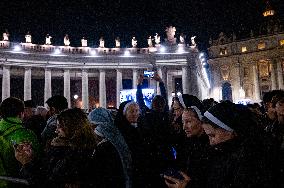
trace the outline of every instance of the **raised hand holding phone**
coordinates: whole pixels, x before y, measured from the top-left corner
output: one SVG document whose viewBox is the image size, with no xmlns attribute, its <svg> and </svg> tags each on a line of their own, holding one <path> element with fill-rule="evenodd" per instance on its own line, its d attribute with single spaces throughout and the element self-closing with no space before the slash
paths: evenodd
<svg viewBox="0 0 284 188">
<path fill-rule="evenodd" d="M 33 157 L 33 152 L 31 144 L 27 142 L 25 142 L 14 146 L 15 152 L 15 158 L 23 165 L 24 165 L 32 161 Z"/>
</svg>

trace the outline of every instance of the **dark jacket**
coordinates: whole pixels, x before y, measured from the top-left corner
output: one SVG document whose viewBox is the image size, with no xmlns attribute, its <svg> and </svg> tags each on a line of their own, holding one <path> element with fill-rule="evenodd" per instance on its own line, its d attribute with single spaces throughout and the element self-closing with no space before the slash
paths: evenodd
<svg viewBox="0 0 284 188">
<path fill-rule="evenodd" d="M 92 169 L 93 164 L 92 155 L 92 151 L 83 151 L 74 150 L 67 146 L 57 146 L 50 149 L 46 157 L 40 160 L 35 160 L 29 163 L 22 167 L 20 174 L 23 178 L 27 179 L 32 186 L 33 187 L 56 187 L 61 188 L 68 184 L 73 185 L 80 185 L 80 187 L 93 187 L 96 180 L 93 179 L 93 173 L 94 169 Z"/>
<path fill-rule="evenodd" d="M 267 168 L 266 162 L 263 158 L 263 153 L 257 148 L 252 148 L 248 143 L 240 142 L 237 138 L 217 145 L 214 150 L 211 156 L 210 162 L 208 168 L 208 175 L 207 182 L 205 187 L 215 188 L 242 187 L 271 187 L 270 172 Z"/>
<path fill-rule="evenodd" d="M 123 170 L 120 157 L 112 143 L 104 139 L 100 142 L 96 148 L 93 156 L 94 160 L 94 164 L 93 168 L 94 172 L 94 176 L 96 180 L 96 188 L 114 188 L 112 187 L 121 188 L 125 188 L 125 182 L 123 172 Z"/>
</svg>

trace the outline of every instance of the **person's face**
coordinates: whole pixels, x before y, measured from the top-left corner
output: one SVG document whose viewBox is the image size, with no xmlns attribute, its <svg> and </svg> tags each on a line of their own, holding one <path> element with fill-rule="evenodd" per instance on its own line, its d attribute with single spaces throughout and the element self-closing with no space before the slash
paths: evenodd
<svg viewBox="0 0 284 188">
<path fill-rule="evenodd" d="M 139 115 L 139 106 L 136 104 L 132 104 L 127 108 L 126 113 L 126 119 L 131 123 L 137 123 L 137 122 Z"/>
<path fill-rule="evenodd" d="M 195 113 L 189 110 L 187 110 L 183 112 L 182 116 L 183 124 L 183 128 L 185 132 L 187 137 L 198 136 L 200 136 L 202 134 L 203 130 L 202 126 L 202 122 L 197 118 Z"/>
<path fill-rule="evenodd" d="M 284 103 L 282 102 L 280 103 L 279 101 L 276 105 L 275 111 L 276 111 L 279 123 L 284 124 Z"/>
<path fill-rule="evenodd" d="M 268 102 L 270 103 L 266 103 L 265 108 L 266 109 L 268 118 L 272 120 L 276 119 L 276 115 L 275 108 L 272 107 L 272 103 Z"/>
<path fill-rule="evenodd" d="M 27 106 L 24 110 L 24 118 L 28 118 L 32 116 L 33 114 L 32 108 L 28 107 Z"/>
<path fill-rule="evenodd" d="M 202 126 L 205 132 L 208 136 L 209 137 L 210 145 L 216 145 L 220 143 L 225 142 L 234 138 L 235 134 L 232 132 L 226 131 L 225 129 L 219 128 L 215 128 L 209 124 L 207 123 L 203 123 Z"/>
<path fill-rule="evenodd" d="M 59 123 L 61 122 L 57 121 L 57 125 L 56 132 L 59 138 L 60 137 L 66 137 L 66 132 L 65 134 L 64 127 Z"/>
<path fill-rule="evenodd" d="M 182 115 L 183 111 L 183 110 L 179 103 L 175 100 L 173 102 L 173 107 L 172 105 L 173 111 L 173 113 L 175 117 L 178 117 Z"/>
</svg>

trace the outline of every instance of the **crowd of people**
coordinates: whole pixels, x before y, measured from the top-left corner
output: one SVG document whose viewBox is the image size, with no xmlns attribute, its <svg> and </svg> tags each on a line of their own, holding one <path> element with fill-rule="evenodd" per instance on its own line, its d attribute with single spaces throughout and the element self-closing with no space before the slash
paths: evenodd
<svg viewBox="0 0 284 188">
<path fill-rule="evenodd" d="M 25 102 L 13 97 L 3 100 L 0 106 L 1 119 L 0 124 L 0 187 L 6 188 L 15 187 L 53 187 L 82 188 L 87 187 L 110 188 L 194 188 L 262 187 L 284 187 L 284 90 L 274 90 L 264 94 L 262 104 L 241 105 L 226 101 L 217 102 L 212 99 L 199 100 L 196 96 L 185 94 L 173 98 L 172 105 L 168 106 L 166 89 L 162 80 L 157 73 L 153 79 L 159 82 L 161 94 L 154 97 L 150 109 L 144 104 L 142 89 L 143 75 L 138 78 L 137 92 L 136 97 L 138 102 L 128 101 L 121 103 L 117 111 L 100 108 L 95 108 L 87 114 L 79 108 L 68 109 L 67 99 L 62 96 L 53 96 L 46 101 L 48 108 L 40 106 L 34 108 L 31 100 Z"/>
</svg>

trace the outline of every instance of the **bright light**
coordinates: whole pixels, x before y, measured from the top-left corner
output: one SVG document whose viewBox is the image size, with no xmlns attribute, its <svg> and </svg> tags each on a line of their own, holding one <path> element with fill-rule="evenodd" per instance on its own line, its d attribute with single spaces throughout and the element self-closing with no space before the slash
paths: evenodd
<svg viewBox="0 0 284 188">
<path fill-rule="evenodd" d="M 159 50 L 162 54 L 163 53 L 166 52 L 166 48 L 163 46 L 161 46 Z"/>
<path fill-rule="evenodd" d="M 22 47 L 21 49 L 21 46 L 17 45 L 14 47 L 14 51 L 17 52 L 21 51 Z"/>
<path fill-rule="evenodd" d="M 175 97 L 175 93 L 173 91 L 172 93 L 172 97 Z"/>
<path fill-rule="evenodd" d="M 205 58 L 201 58 L 201 61 L 204 62 L 207 60 Z"/>
<path fill-rule="evenodd" d="M 54 54 L 55 55 L 59 55 L 61 53 L 60 49 L 56 48 L 58 49 L 55 49 Z"/>
<path fill-rule="evenodd" d="M 90 52 L 91 56 L 96 56 L 96 54 L 97 54 L 95 50 L 91 50 Z"/>
<path fill-rule="evenodd" d="M 183 46 L 179 46 L 178 49 L 178 53 L 183 53 L 184 51 L 184 50 Z"/>
<path fill-rule="evenodd" d="M 203 56 L 204 58 L 204 53 L 200 53 L 199 56 L 200 60 Z"/>
<path fill-rule="evenodd" d="M 124 56 L 130 56 L 130 53 L 127 49 L 124 53 Z"/>
<path fill-rule="evenodd" d="M 76 93 L 73 97 L 75 97 L 73 98 L 77 100 L 79 97 Z"/>
<path fill-rule="evenodd" d="M 180 96 L 181 94 L 181 92 L 177 92 L 177 96 Z"/>
</svg>

